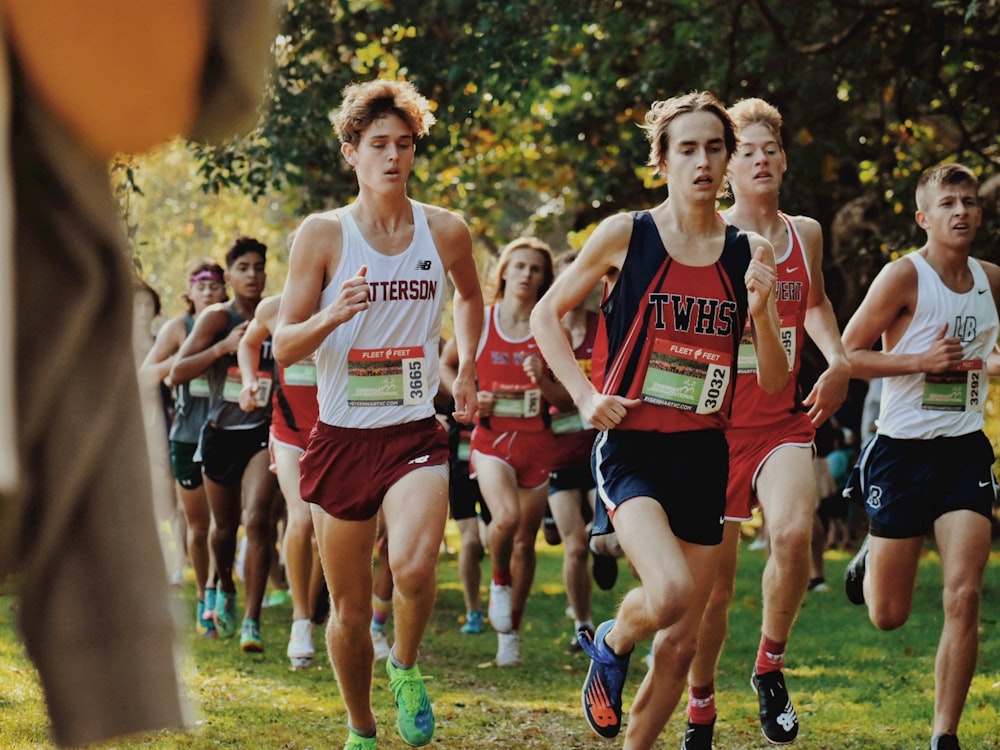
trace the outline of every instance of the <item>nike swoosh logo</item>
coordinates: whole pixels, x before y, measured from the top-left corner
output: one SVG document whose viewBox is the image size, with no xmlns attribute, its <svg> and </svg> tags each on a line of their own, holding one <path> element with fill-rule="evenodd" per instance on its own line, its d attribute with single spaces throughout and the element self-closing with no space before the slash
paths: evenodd
<svg viewBox="0 0 1000 750">
<path fill-rule="evenodd" d="M 798 270 L 798 267 L 787 267 L 786 270 L 788 273 L 792 273 Z"/>
<path fill-rule="evenodd" d="M 989 290 L 987 289 L 983 289 L 981 290 L 977 290 L 978 294 L 980 294 L 980 295 L 984 294 Z"/>
<path fill-rule="evenodd" d="M 979 487 L 984 488 L 988 486 L 991 486 L 992 482 L 988 481 L 984 482 L 983 481 L 979 481 Z"/>
</svg>

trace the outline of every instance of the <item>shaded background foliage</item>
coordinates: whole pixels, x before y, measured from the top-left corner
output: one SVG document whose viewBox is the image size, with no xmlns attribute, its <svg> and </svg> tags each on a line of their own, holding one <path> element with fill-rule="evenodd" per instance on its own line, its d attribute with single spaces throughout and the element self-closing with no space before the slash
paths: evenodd
<svg viewBox="0 0 1000 750">
<path fill-rule="evenodd" d="M 453 207 L 468 216 L 477 239 L 492 249 L 525 230 L 551 237 L 557 248 L 610 212 L 658 203 L 664 192 L 644 167 L 648 147 L 638 126 L 650 102 L 692 89 L 710 89 L 729 104 L 745 96 L 763 96 L 783 110 L 790 163 L 782 198 L 786 211 L 814 215 L 827 229 L 830 283 L 844 317 L 855 306 L 871 275 L 893 252 L 923 242 L 912 220 L 912 194 L 918 173 L 943 158 L 962 160 L 987 179 L 1000 162 L 996 72 L 1000 61 L 1000 8 L 995 0 L 822 0 L 803 4 L 772 0 L 585 0 L 561 4 L 521 0 L 393 0 L 324 2 L 288 0 L 275 50 L 276 68 L 254 133 L 217 148 L 197 146 L 205 187 L 236 185 L 254 195 L 290 190 L 303 213 L 350 201 L 357 189 L 329 123 L 346 83 L 376 76 L 405 76 L 435 103 L 439 122 L 420 146 L 412 188 L 414 196 Z M 995 211 L 980 237 L 977 254 L 998 256 Z"/>
</svg>

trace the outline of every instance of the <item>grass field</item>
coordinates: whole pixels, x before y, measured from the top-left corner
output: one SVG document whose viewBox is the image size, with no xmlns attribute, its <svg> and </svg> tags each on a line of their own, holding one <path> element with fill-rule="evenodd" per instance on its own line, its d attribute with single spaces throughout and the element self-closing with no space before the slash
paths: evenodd
<svg viewBox="0 0 1000 750">
<path fill-rule="evenodd" d="M 582 717 L 579 692 L 588 664 L 586 656 L 564 654 L 571 630 L 560 573 L 561 548 L 540 543 L 538 573 L 522 631 L 523 667 L 503 670 L 491 665 L 497 642 L 492 630 L 473 637 L 458 632 L 463 606 L 454 553 L 444 553 L 439 564 L 439 600 L 420 661 L 435 708 L 438 728 L 431 747 L 453 749 L 580 749 L 621 747 L 621 740 L 605 741 L 592 736 Z M 802 725 L 796 749 L 910 750 L 928 748 L 933 704 L 933 665 L 940 624 L 940 566 L 931 546 L 921 563 L 914 613 L 902 630 L 883 634 L 870 625 L 864 610 L 848 604 L 839 581 L 850 554 L 829 551 L 825 565 L 831 591 L 809 593 L 791 640 L 786 676 Z M 328 662 L 322 657 L 308 670 L 291 672 L 284 652 L 291 615 L 289 605 L 264 609 L 262 628 L 267 649 L 262 655 L 242 655 L 236 641 L 199 640 L 193 629 L 194 587 L 190 580 L 178 594 L 178 608 L 183 609 L 184 681 L 194 713 L 194 725 L 189 732 L 165 732 L 108 744 L 104 748 L 249 748 L 299 750 L 342 747 L 347 722 Z M 760 733 L 749 676 L 759 636 L 760 610 L 759 582 L 765 553 L 743 547 L 730 633 L 717 683 L 716 750 L 769 747 Z M 12 595 L 0 595 L 0 750 L 52 748 L 37 676 L 15 637 Z M 959 731 L 965 750 L 1000 749 L 1000 551 L 995 548 L 985 581 L 979 664 Z M 380 724 L 380 747 L 387 750 L 407 748 L 395 731 L 395 711 L 382 663 L 375 666 L 374 705 Z M 634 580 L 624 566 L 614 592 L 595 591 L 595 620 L 605 619 Z M 645 643 L 637 649 L 624 694 L 626 712 L 644 670 Z M 656 747 L 679 748 L 685 720 L 676 711 Z"/>
</svg>

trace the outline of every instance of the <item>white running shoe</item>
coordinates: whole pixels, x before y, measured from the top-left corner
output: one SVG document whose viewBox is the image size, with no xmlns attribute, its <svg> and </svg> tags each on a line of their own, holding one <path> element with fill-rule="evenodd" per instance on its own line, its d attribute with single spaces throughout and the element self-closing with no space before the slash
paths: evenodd
<svg viewBox="0 0 1000 750">
<path fill-rule="evenodd" d="M 309 618 L 293 620 L 287 651 L 287 655 L 291 661 L 293 668 L 298 669 L 309 667 L 315 655 L 313 636 L 314 625 Z"/>
<path fill-rule="evenodd" d="M 491 624 L 498 633 L 506 633 L 512 630 L 512 587 L 508 585 L 501 585 L 491 582 L 490 587 L 490 595 L 488 609 L 488 616 Z"/>
<path fill-rule="evenodd" d="M 374 657 L 375 661 L 379 661 L 387 659 L 390 653 L 390 647 L 385 632 L 381 630 L 371 629 L 371 635 L 374 651 Z"/>
<path fill-rule="evenodd" d="M 498 646 L 496 658 L 496 663 L 497 667 L 517 667 L 521 665 L 521 657 L 519 631 L 513 631 L 506 632 L 501 632 L 497 634 L 498 638 Z"/>
</svg>

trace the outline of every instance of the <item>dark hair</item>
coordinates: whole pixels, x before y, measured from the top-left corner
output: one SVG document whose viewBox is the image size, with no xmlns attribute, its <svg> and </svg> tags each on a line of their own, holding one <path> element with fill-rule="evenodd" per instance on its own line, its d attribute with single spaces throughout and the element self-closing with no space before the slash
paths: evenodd
<svg viewBox="0 0 1000 750">
<path fill-rule="evenodd" d="M 232 267 L 239 258 L 248 253 L 255 252 L 259 254 L 262 258 L 266 258 L 267 247 L 257 239 L 242 236 L 235 239 L 228 250 L 225 257 L 225 261 L 227 269 Z"/>
<path fill-rule="evenodd" d="M 161 300 L 159 294 L 150 284 L 140 277 L 136 276 L 133 285 L 133 289 L 135 293 L 142 292 L 146 292 L 152 297 L 154 304 L 154 310 L 155 316 L 161 315 Z"/>
<path fill-rule="evenodd" d="M 669 149 L 669 126 L 680 115 L 701 111 L 707 111 L 717 116 L 723 125 L 725 146 L 728 157 L 732 155 L 736 148 L 736 130 L 732 119 L 722 103 L 710 91 L 695 91 L 665 100 L 653 102 L 645 117 L 642 127 L 650 144 L 650 151 L 647 164 L 662 175 L 662 166 L 666 160 Z"/>
<path fill-rule="evenodd" d="M 188 315 L 193 316 L 195 312 L 195 306 L 193 301 L 187 293 L 187 289 L 191 283 L 192 277 L 204 271 L 207 271 L 217 276 L 219 280 L 225 287 L 224 270 L 214 259 L 203 257 L 192 260 L 188 265 L 186 269 L 186 274 L 188 286 L 180 293 L 179 298 L 184 304 Z M 228 300 L 228 295 L 224 290 L 223 297 L 223 301 Z"/>
</svg>

